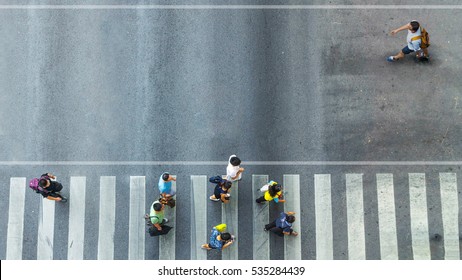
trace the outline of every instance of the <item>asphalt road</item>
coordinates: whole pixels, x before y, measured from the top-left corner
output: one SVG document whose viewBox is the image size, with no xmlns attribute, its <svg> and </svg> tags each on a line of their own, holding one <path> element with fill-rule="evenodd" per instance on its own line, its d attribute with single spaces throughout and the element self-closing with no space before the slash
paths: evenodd
<svg viewBox="0 0 462 280">
<path fill-rule="evenodd" d="M 16 166 L 16 161 L 226 161 L 230 154 L 237 154 L 245 161 L 460 161 L 462 157 L 462 79 L 460 48 L 462 41 L 462 9 L 414 9 L 199 9 L 195 10 L 123 9 L 0 9 L 0 147 L 0 178 L 3 183 L 15 176 L 31 178 L 49 170 L 63 177 L 82 175 L 97 181 L 98 176 L 115 175 L 126 185 L 129 175 L 144 175 L 151 183 L 166 168 L 185 180 L 194 174 L 215 175 L 225 167 L 125 166 Z M 267 174 L 276 178 L 288 173 L 304 174 L 306 181 L 315 173 L 324 172 L 340 176 L 353 170 L 360 173 L 393 172 L 400 175 L 409 172 L 457 172 L 461 176 L 460 165 L 437 167 L 427 166 L 349 167 L 249 166 L 248 174 Z M 385 57 L 397 53 L 405 44 L 405 32 L 392 37 L 389 32 L 412 19 L 418 19 L 431 35 L 431 61 L 426 64 L 415 63 L 411 56 L 397 63 L 388 63 Z M 66 226 L 57 237 L 56 246 L 67 243 Z M 419 1 L 418 4 L 460 4 L 459 1 Z M 6 236 L 7 215 L 3 213 L 0 231 L 2 237 Z M 310 243 L 303 253 L 304 258 L 312 258 L 314 244 Z M 28 193 L 27 200 L 33 209 L 39 206 L 35 196 Z M 95 258 L 92 240 L 87 246 L 86 257 Z M 328 4 L 365 4 L 360 1 L 332 1 Z M 290 4 L 323 4 L 322 1 L 291 1 Z M 32 225 L 37 222 L 35 211 L 25 218 Z M 282 4 L 281 1 L 255 1 L 251 4 Z M 45 1 L 21 1 L 13 4 L 44 4 Z M 99 199 L 94 184 L 95 196 L 87 199 L 88 206 Z M 310 220 L 310 205 L 302 215 L 302 219 Z M 189 213 L 178 210 L 182 221 L 187 221 Z M 339 245 L 336 257 L 340 259 L 345 248 Z M 0 198 L 3 207 L 8 205 L 8 195 Z M 212 3 L 243 4 L 238 1 L 217 1 Z M 128 189 L 118 192 L 118 200 L 127 195 Z M 192 1 L 191 4 L 211 4 L 213 1 Z M 188 258 L 187 252 L 179 251 L 179 258 Z M 106 1 L 105 4 L 125 4 L 121 1 Z M 435 230 L 442 228 L 435 215 Z M 337 235 L 338 244 L 343 244 L 341 231 Z M 400 254 L 409 259 L 409 248 Z M 125 258 L 123 246 L 117 257 Z M 304 198 L 312 197 L 309 186 Z M 338 216 L 338 223 L 345 223 L 345 217 Z M 338 203 L 345 199 L 339 190 Z M 188 191 L 177 194 L 187 199 Z M 90 216 L 85 222 L 97 224 Z M 374 1 L 367 4 L 394 4 Z M 369 258 L 380 257 L 371 251 Z M 148 4 L 166 4 L 164 0 Z M 150 256 L 156 259 L 155 247 Z M 33 250 L 26 258 L 34 258 Z M 56 258 L 66 257 L 62 251 Z M 120 242 L 126 242 L 121 232 Z M 3 237 L 0 247 L 6 246 Z M 272 258 L 278 258 L 277 249 Z"/>
</svg>

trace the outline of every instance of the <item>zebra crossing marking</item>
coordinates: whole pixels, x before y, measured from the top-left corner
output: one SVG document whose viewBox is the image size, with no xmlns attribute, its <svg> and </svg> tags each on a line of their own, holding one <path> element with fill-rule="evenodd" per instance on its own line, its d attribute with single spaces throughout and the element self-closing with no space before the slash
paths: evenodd
<svg viewBox="0 0 462 280">
<path fill-rule="evenodd" d="M 84 242 L 84 237 L 85 229 L 84 231 L 85 221 L 85 197 L 86 181 L 86 177 L 70 177 L 70 196 L 71 198 L 69 202 L 69 221 L 68 244 L 68 260 L 83 260 Z"/>
<path fill-rule="evenodd" d="M 168 234 L 159 236 L 159 260 L 175 260 L 176 238 L 175 240 L 176 228 L 176 205 L 173 209 L 168 206 L 165 206 L 165 216 L 169 219 L 169 225 L 173 227 Z M 172 189 L 176 192 L 176 181 L 172 181 Z M 171 176 L 176 179 L 176 175 Z"/>
<path fill-rule="evenodd" d="M 394 199 L 393 174 L 376 174 L 376 178 L 378 206 L 379 232 L 380 248 L 381 260 L 398 260 L 398 247 L 397 238 L 396 219 Z"/>
<path fill-rule="evenodd" d="M 204 175 L 196 176 L 198 175 L 191 175 L 191 199 L 192 197 L 191 206 L 191 260 L 207 260 L 207 255 L 206 250 L 200 248 L 202 244 L 208 243 L 209 235 L 208 237 L 207 222 L 207 177 Z M 196 206 L 205 206 L 203 207 L 194 207 Z"/>
<path fill-rule="evenodd" d="M 228 204 L 222 203 L 222 223 L 225 223 L 227 226 L 227 232 L 228 232 L 236 237 L 232 245 L 228 247 L 222 251 L 222 260 L 238 260 L 238 241 L 239 243 L 238 234 L 238 181 L 234 181 L 230 190 L 231 198 Z M 224 180 L 227 176 L 223 176 Z"/>
<path fill-rule="evenodd" d="M 331 174 L 315 174 L 314 178 L 315 192 L 315 206 L 316 228 L 316 259 L 321 260 L 333 260 L 333 232 L 331 198 Z"/>
<path fill-rule="evenodd" d="M 409 173 L 410 208 L 412 243 L 414 260 L 431 260 L 429 239 L 427 206 L 426 191 L 425 174 L 421 173 Z"/>
<path fill-rule="evenodd" d="M 26 182 L 26 178 L 22 177 L 11 177 L 10 180 L 10 189 L 9 200 L 8 221 L 7 240 L 6 249 L 6 260 L 22 260 L 23 244 L 24 222 L 25 198 Z"/>
<path fill-rule="evenodd" d="M 98 244 L 98 260 L 114 260 L 114 246 L 115 224 L 116 183 L 116 176 L 101 176 L 100 179 L 100 202 L 99 221 Z"/>
<path fill-rule="evenodd" d="M 269 223 L 269 203 L 256 203 L 255 200 L 262 195 L 259 189 L 269 181 L 268 175 L 252 175 L 252 187 L 253 223 L 253 260 L 269 260 L 270 256 L 269 233 L 264 232 L 264 228 L 267 223 Z"/>
<path fill-rule="evenodd" d="M 129 225 L 129 241 L 128 256 L 129 260 L 145 260 L 145 219 L 143 218 L 145 213 L 145 176 L 130 176 L 130 202 Z"/>
<path fill-rule="evenodd" d="M 348 233 L 348 258 L 352 260 L 366 260 L 365 243 L 364 211 L 363 194 L 363 174 L 346 174 L 346 196 Z"/>
<path fill-rule="evenodd" d="M 37 253 L 37 260 L 53 260 L 53 252 L 54 232 L 55 210 L 55 201 L 40 197 L 41 201 L 40 206 L 38 228 Z"/>
<path fill-rule="evenodd" d="M 459 220 L 459 205 L 458 200 L 457 179 L 455 173 L 440 173 L 440 186 L 442 209 L 442 214 L 444 234 L 444 242 L 445 260 L 460 260 L 459 230 L 458 222 Z"/>
<path fill-rule="evenodd" d="M 298 232 L 298 236 L 289 236 L 284 238 L 284 260 L 301 260 L 301 233 L 300 222 L 301 218 L 300 199 L 300 179 L 299 175 L 283 175 L 283 186 L 286 191 L 285 196 L 284 210 L 287 214 L 288 211 L 295 212 L 295 216 L 296 218 L 292 228 Z"/>
</svg>

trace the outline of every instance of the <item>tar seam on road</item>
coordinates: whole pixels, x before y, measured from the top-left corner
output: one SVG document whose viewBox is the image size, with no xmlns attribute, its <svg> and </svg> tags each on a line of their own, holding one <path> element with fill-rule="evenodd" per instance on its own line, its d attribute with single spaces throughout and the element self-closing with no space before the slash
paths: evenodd
<svg viewBox="0 0 462 280">
<path fill-rule="evenodd" d="M 141 9 L 148 10 L 388 10 L 392 9 L 397 10 L 414 10 L 418 9 L 439 10 L 447 10 L 462 9 L 462 5 L 0 5 L 0 10 L 30 10 L 34 9 L 39 10 L 41 9 L 46 10 L 143 10 Z"/>
<path fill-rule="evenodd" d="M 180 166 L 219 166 L 226 165 L 227 161 L 0 161 L 0 166 L 159 166 L 163 165 Z M 251 166 L 449 166 L 462 165 L 462 161 L 243 161 L 241 164 Z"/>
</svg>

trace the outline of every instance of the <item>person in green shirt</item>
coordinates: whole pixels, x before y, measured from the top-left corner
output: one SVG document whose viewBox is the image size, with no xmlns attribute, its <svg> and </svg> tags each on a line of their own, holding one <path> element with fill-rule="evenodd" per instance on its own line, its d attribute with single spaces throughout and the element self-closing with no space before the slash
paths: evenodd
<svg viewBox="0 0 462 280">
<path fill-rule="evenodd" d="M 152 205 L 151 205 L 149 217 L 152 224 L 158 231 L 162 231 L 162 226 L 167 223 L 168 223 L 168 219 L 164 218 L 164 210 L 165 206 L 157 200 L 158 201 L 154 201 Z"/>
</svg>

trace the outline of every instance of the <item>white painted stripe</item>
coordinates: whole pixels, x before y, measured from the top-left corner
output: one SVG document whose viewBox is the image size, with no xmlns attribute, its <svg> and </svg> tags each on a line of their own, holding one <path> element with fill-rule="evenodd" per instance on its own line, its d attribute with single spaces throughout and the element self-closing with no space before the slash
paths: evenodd
<svg viewBox="0 0 462 280">
<path fill-rule="evenodd" d="M 398 247 L 397 240 L 396 219 L 394 199 L 393 174 L 376 174 L 377 184 L 378 213 L 379 223 L 380 251 L 382 260 L 398 260 Z"/>
<path fill-rule="evenodd" d="M 193 175 L 191 178 L 191 199 L 192 197 L 191 206 L 191 260 L 207 260 L 207 254 L 205 249 L 201 249 L 201 245 L 208 243 L 209 239 L 209 231 L 207 227 L 207 176 L 197 176 Z"/>
<path fill-rule="evenodd" d="M 23 244 L 24 220 L 25 200 L 26 180 L 27 179 L 23 177 L 19 178 L 15 177 L 10 179 L 10 192 L 9 199 L 8 222 L 7 240 L 6 249 L 6 260 L 22 260 Z"/>
<path fill-rule="evenodd" d="M 315 174 L 314 180 L 315 190 L 315 199 L 316 233 L 316 259 L 321 260 L 333 260 L 333 236 L 332 219 L 331 196 L 331 178 L 330 174 Z"/>
<path fill-rule="evenodd" d="M 35 9 L 58 10 L 62 10 L 66 9 L 71 10 L 156 10 L 447 10 L 462 9 L 462 5 L 122 5 L 113 4 L 115 5 L 0 5 L 0 9 L 7 10 L 26 10 Z"/>
<path fill-rule="evenodd" d="M 222 166 L 228 163 L 224 161 L 0 161 L 0 166 L 84 166 L 163 166 L 167 165 L 178 166 Z M 265 166 L 430 166 L 451 166 L 462 165 L 462 161 L 246 161 L 242 163 L 246 165 Z"/>
<path fill-rule="evenodd" d="M 128 256 L 129 260 L 145 260 L 145 241 L 146 229 L 144 216 L 146 212 L 145 205 L 145 176 L 130 176 L 130 205 L 129 228 L 129 248 Z"/>
<path fill-rule="evenodd" d="M 98 260 L 114 260 L 114 246 L 115 224 L 116 191 L 116 176 L 101 176 L 100 179 L 100 196 L 99 203 L 100 201 L 99 220 L 98 247 Z"/>
<path fill-rule="evenodd" d="M 409 173 L 410 207 L 410 217 L 411 223 L 412 241 L 414 260 L 431 260 L 429 239 L 428 222 L 426 192 L 425 173 Z"/>
<path fill-rule="evenodd" d="M 268 175 L 252 175 L 252 188 L 253 222 L 253 260 L 270 260 L 270 255 L 269 234 L 264 231 L 265 225 L 269 223 L 269 203 L 256 203 L 255 200 L 264 194 L 258 190 L 269 181 Z"/>
<path fill-rule="evenodd" d="M 301 241 L 302 239 L 300 222 L 301 218 L 300 197 L 300 175 L 283 175 L 283 181 L 284 197 L 286 201 L 284 204 L 284 212 L 295 212 L 296 219 L 293 225 L 292 229 L 298 233 L 298 236 L 286 236 L 284 239 L 284 260 L 301 260 Z"/>
<path fill-rule="evenodd" d="M 40 205 L 40 209 L 38 227 L 37 253 L 37 260 L 53 260 L 53 249 L 54 235 L 55 205 L 55 201 L 44 198 L 40 195 L 41 202 Z"/>
<path fill-rule="evenodd" d="M 84 236 L 85 232 L 84 228 L 85 224 L 85 199 L 86 181 L 86 177 L 71 177 L 70 180 L 69 218 L 68 248 L 68 260 L 83 260 L 84 246 Z"/>
<path fill-rule="evenodd" d="M 457 178 L 455 173 L 440 173 L 440 185 L 442 209 L 442 212 L 444 235 L 445 260 L 460 260 L 459 230 L 458 222 L 459 220 L 459 212 L 460 210 L 458 201 Z"/>
<path fill-rule="evenodd" d="M 176 246 L 175 248 L 176 240 L 175 236 L 176 234 L 176 205 L 173 209 L 168 206 L 165 206 L 164 213 L 165 211 L 165 218 L 169 219 L 169 226 L 173 227 L 168 234 L 159 236 L 159 260 L 175 260 L 175 252 Z M 176 181 L 172 181 L 172 189 L 176 191 Z M 175 178 L 176 178 L 176 175 L 171 175 Z"/>
<path fill-rule="evenodd" d="M 366 260 L 365 241 L 364 212 L 363 199 L 363 174 L 346 174 L 346 194 L 347 210 L 348 232 L 348 256 L 350 260 Z"/>
<path fill-rule="evenodd" d="M 238 246 L 239 242 L 238 233 L 238 181 L 234 181 L 231 188 L 230 193 L 231 195 L 230 202 L 226 204 L 222 202 L 222 223 L 225 223 L 227 226 L 227 232 L 235 236 L 236 238 L 233 244 L 223 250 L 222 251 L 222 260 L 238 260 Z M 222 178 L 226 178 L 225 174 Z"/>
</svg>

